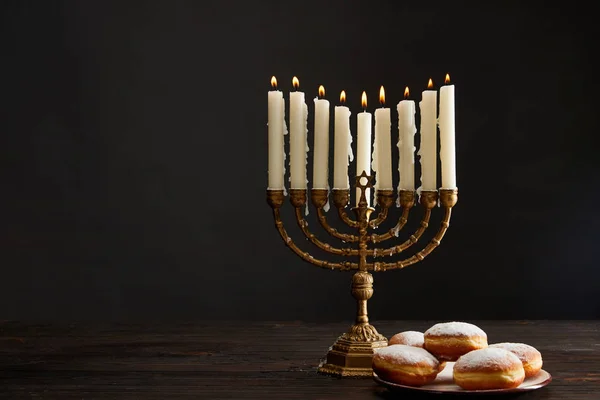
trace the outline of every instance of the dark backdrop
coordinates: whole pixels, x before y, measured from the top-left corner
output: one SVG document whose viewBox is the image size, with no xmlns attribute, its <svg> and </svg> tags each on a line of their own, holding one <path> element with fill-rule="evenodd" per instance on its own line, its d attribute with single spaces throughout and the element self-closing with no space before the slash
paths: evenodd
<svg viewBox="0 0 600 400">
<path fill-rule="evenodd" d="M 450 228 L 441 246 L 423 262 L 404 270 L 375 274 L 376 293 L 369 305 L 374 319 L 563 318 L 597 318 L 600 314 L 598 223 L 598 77 L 592 12 L 572 2 L 562 9 L 531 2 L 524 8 L 507 2 L 481 3 L 397 1 L 200 1 L 7 1 L 2 3 L 0 95 L 2 99 L 0 227 L 0 319 L 67 319 L 170 320 L 229 319 L 352 320 L 356 308 L 349 292 L 350 274 L 322 270 L 301 261 L 284 246 L 272 224 L 271 211 L 265 201 L 267 158 L 266 100 L 271 75 L 276 75 L 286 93 L 297 74 L 311 109 L 318 84 L 324 84 L 333 107 L 341 89 L 346 89 L 352 109 L 357 112 L 360 92 L 367 89 L 373 110 L 379 85 L 385 84 L 391 108 L 401 99 L 404 86 L 410 86 L 416 101 L 430 76 L 439 84 L 448 71 L 456 85 L 457 164 L 460 199 Z M 293 223 L 290 205 L 283 210 L 291 234 L 308 250 Z M 318 228 L 310 213 L 311 228 Z"/>
</svg>

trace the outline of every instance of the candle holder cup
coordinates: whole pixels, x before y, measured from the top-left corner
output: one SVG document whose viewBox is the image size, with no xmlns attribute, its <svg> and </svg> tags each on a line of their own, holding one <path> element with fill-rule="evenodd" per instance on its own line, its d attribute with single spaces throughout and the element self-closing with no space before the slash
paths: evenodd
<svg viewBox="0 0 600 400">
<path fill-rule="evenodd" d="M 356 178 L 355 187 L 361 191 L 358 205 L 352 209 L 355 215 L 354 219 L 347 214 L 346 210 L 350 197 L 350 189 L 332 189 L 333 203 L 341 220 L 357 233 L 349 234 L 340 232 L 328 224 L 324 210 L 329 198 L 329 191 L 325 189 L 311 189 L 311 200 L 317 211 L 317 217 L 321 225 L 329 235 L 346 243 L 354 244 L 353 247 L 339 248 L 322 241 L 309 231 L 303 212 L 307 201 L 307 189 L 290 189 L 290 200 L 295 210 L 297 223 L 307 239 L 319 248 L 329 253 L 344 257 L 344 261 L 335 262 L 320 260 L 299 248 L 285 230 L 280 213 L 284 200 L 284 190 L 267 190 L 267 202 L 272 207 L 276 227 L 285 244 L 302 259 L 314 265 L 327 269 L 344 271 L 355 270 L 350 291 L 359 304 L 355 323 L 336 340 L 318 369 L 320 373 L 342 377 L 372 377 L 372 358 L 374 349 L 387 346 L 387 339 L 377 331 L 375 327 L 368 322 L 367 301 L 373 296 L 373 276 L 370 271 L 378 272 L 400 269 L 421 261 L 439 245 L 449 225 L 452 208 L 456 205 L 458 198 L 458 189 L 441 189 L 437 191 L 421 191 L 419 198 L 423 213 L 419 227 L 408 239 L 401 244 L 385 248 L 377 248 L 370 246 L 399 236 L 400 231 L 408 221 L 409 212 L 415 204 L 416 195 L 414 191 L 398 190 L 397 205 L 403 209 L 396 225 L 387 232 L 379 234 L 368 232 L 378 228 L 381 223 L 387 219 L 388 212 L 396 200 L 394 190 L 378 190 L 375 195 L 376 203 L 379 209 L 376 217 L 371 219 L 374 208 L 369 207 L 366 198 L 366 189 L 373 187 L 373 177 L 364 171 Z M 439 203 L 444 212 L 438 232 L 424 248 L 404 260 L 389 262 L 376 261 L 381 257 L 391 256 L 401 253 L 418 242 L 429 225 L 432 209 Z M 355 257 L 356 262 L 347 260 Z"/>
</svg>

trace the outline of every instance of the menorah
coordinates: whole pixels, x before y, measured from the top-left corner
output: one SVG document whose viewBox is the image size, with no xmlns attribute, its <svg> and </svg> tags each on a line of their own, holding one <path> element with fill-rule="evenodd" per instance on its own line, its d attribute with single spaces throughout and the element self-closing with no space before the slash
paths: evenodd
<svg viewBox="0 0 600 400">
<path fill-rule="evenodd" d="M 341 248 L 333 246 L 317 238 L 315 234 L 309 231 L 303 212 L 307 201 L 307 189 L 290 189 L 290 201 L 295 210 L 297 223 L 307 239 L 319 248 L 329 253 L 347 258 L 356 257 L 357 262 L 348 260 L 337 262 L 332 262 L 318 259 L 299 248 L 288 234 L 281 218 L 280 209 L 284 202 L 285 194 L 283 190 L 267 190 L 267 200 L 273 211 L 276 227 L 286 245 L 302 259 L 316 266 L 333 270 L 358 270 L 353 276 L 351 292 L 358 304 L 356 320 L 347 332 L 341 335 L 327 353 L 326 360 L 319 366 L 318 371 L 328 375 L 356 377 L 371 377 L 373 372 L 371 367 L 373 351 L 377 348 L 387 346 L 387 339 L 368 321 L 367 302 L 373 295 L 373 276 L 369 271 L 386 271 L 398 269 L 420 262 L 439 245 L 449 225 L 452 209 L 458 201 L 458 189 L 422 190 L 419 195 L 419 202 L 424 210 L 419 227 L 408 239 L 400 244 L 386 248 L 369 248 L 369 244 L 374 245 L 399 236 L 399 232 L 407 223 L 410 211 L 416 203 L 416 192 L 408 190 L 399 190 L 397 201 L 402 210 L 397 224 L 387 232 L 378 234 L 368 232 L 376 229 L 387 219 L 389 210 L 396 201 L 394 190 L 377 190 L 375 194 L 376 204 L 379 208 L 376 218 L 370 219 L 375 208 L 369 207 L 366 197 L 368 188 L 373 188 L 374 175 L 368 175 L 364 170 L 355 180 L 355 188 L 361 191 L 358 205 L 352 208 L 356 219 L 351 218 L 346 211 L 350 196 L 350 189 L 332 189 L 333 204 L 337 209 L 340 219 L 347 225 L 355 230 L 357 234 L 342 233 L 328 224 L 324 209 L 329 199 L 329 189 L 311 189 L 311 200 L 317 211 L 318 220 L 320 224 L 329 235 L 346 243 L 354 243 L 354 247 Z M 392 262 L 381 262 L 376 259 L 401 253 L 417 243 L 428 227 L 432 211 L 439 204 L 444 211 L 439 230 L 427 245 L 413 255 L 403 260 Z M 369 256 L 374 261 L 368 262 Z"/>
</svg>

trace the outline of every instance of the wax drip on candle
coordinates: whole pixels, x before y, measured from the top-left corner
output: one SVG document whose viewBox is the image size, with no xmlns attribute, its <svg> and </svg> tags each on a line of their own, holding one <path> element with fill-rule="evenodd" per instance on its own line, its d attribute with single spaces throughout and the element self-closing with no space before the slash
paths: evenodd
<svg viewBox="0 0 600 400">
<path fill-rule="evenodd" d="M 420 199 L 421 193 L 423 189 L 423 135 L 422 131 L 420 139 L 421 141 L 419 150 L 417 154 L 419 158 L 419 162 L 421 167 L 421 173 L 420 180 L 421 184 L 416 190 L 417 197 L 417 201 L 421 200 Z M 429 90 L 433 88 L 433 83 L 432 78 L 429 78 L 427 88 Z M 423 118 L 423 113 L 422 111 L 424 103 L 423 99 L 418 103 L 421 111 L 421 118 Z"/>
<path fill-rule="evenodd" d="M 288 135 L 288 129 L 285 118 L 285 100 L 286 99 L 282 98 L 283 120 L 283 134 L 284 136 Z M 286 171 L 286 164 L 287 156 L 284 148 L 283 150 L 283 174 L 285 177 Z M 287 196 L 287 191 L 285 187 L 285 185 L 283 185 L 283 190 L 284 196 Z M 285 178 L 284 181 L 285 183 Z"/>
<path fill-rule="evenodd" d="M 377 118 L 375 118 L 375 133 L 373 143 L 373 147 L 371 167 L 372 171 L 374 171 L 376 177 L 374 185 L 374 195 L 376 195 L 378 188 L 378 181 L 377 177 L 378 165 L 377 156 L 378 158 L 377 147 L 378 149 L 377 142 L 378 141 L 377 134 Z M 382 85 L 380 91 L 380 105 L 384 99 L 382 99 L 382 94 L 384 97 L 384 90 Z M 366 108 L 367 103 L 366 94 L 367 93 L 363 92 L 364 99 L 364 103 L 363 108 L 367 109 Z"/>
<path fill-rule="evenodd" d="M 377 172 L 377 139 L 375 136 L 375 140 L 373 142 L 373 149 L 372 156 L 371 169 L 376 172 Z M 375 180 L 375 190 L 377 187 L 377 180 Z M 377 124 L 377 118 L 374 123 Z M 377 131 L 376 127 L 374 131 Z"/>
<path fill-rule="evenodd" d="M 401 106 L 402 102 L 400 102 L 397 107 L 398 115 L 398 122 L 399 136 L 397 146 L 399 151 L 400 161 L 409 154 L 405 151 L 406 154 L 401 154 L 405 144 L 403 139 L 402 130 L 403 122 L 401 118 Z M 410 117 L 407 125 L 404 125 L 405 129 L 408 129 L 408 132 L 414 136 L 417 130 L 415 124 L 414 115 L 416 112 L 414 102 L 410 102 L 409 105 L 410 108 L 409 113 Z M 413 141 L 413 145 L 411 151 L 411 160 L 414 169 L 414 158 L 412 155 L 416 149 Z M 407 100 L 410 94 L 408 86 L 406 87 L 404 93 L 404 99 Z M 398 165 L 399 165 L 398 170 L 401 177 L 402 177 L 402 170 L 401 166 L 403 162 L 399 162 Z M 407 183 L 400 179 L 398 190 Z M 397 198 L 397 207 L 400 207 L 400 195 Z"/>
<path fill-rule="evenodd" d="M 309 150 L 308 139 L 308 127 L 307 123 L 308 117 L 308 109 L 306 103 L 304 103 L 303 106 L 303 110 L 304 118 L 303 118 L 305 133 L 306 141 L 305 164 L 307 167 L 308 163 L 308 153 L 310 149 Z M 309 215 L 309 209 L 308 202 L 309 204 L 308 200 L 305 205 L 305 215 Z M 308 180 L 306 177 L 306 182 L 308 185 Z"/>
<path fill-rule="evenodd" d="M 330 208 L 329 198 L 330 192 L 330 188 L 329 181 L 327 181 L 327 199 L 323 209 L 326 212 L 328 212 Z M 320 98 L 324 98 L 325 94 L 325 89 L 323 85 L 320 85 L 318 92 L 319 92 L 319 96 Z"/>
<path fill-rule="evenodd" d="M 354 156 L 352 148 L 352 143 L 353 141 L 350 126 L 348 129 L 348 161 L 347 165 L 349 168 L 350 162 L 354 161 Z M 340 95 L 340 99 L 341 105 L 345 106 L 346 98 L 346 93 L 343 89 Z M 350 181 L 348 176 L 347 185 L 349 188 L 350 186 Z M 351 116 L 351 112 L 349 111 L 348 110 L 348 114 L 349 118 Z"/>
<path fill-rule="evenodd" d="M 280 106 L 281 114 L 281 146 L 282 157 L 281 158 L 281 175 L 283 179 L 280 186 L 278 185 L 277 189 L 281 189 L 283 191 L 283 195 L 287 197 L 287 191 L 285 187 L 285 174 L 286 170 L 285 166 L 286 156 L 284 142 L 283 138 L 287 133 L 287 127 L 285 121 L 285 101 L 282 96 L 276 98 L 281 102 Z M 271 76 L 271 87 L 273 88 L 273 92 L 269 92 L 269 98 L 271 95 L 271 93 L 278 93 L 281 95 L 281 92 L 277 90 L 277 79 L 275 76 Z M 271 181 L 271 175 L 273 172 L 269 167 L 269 184 Z M 267 126 L 269 126 L 269 122 L 267 122 Z"/>
</svg>

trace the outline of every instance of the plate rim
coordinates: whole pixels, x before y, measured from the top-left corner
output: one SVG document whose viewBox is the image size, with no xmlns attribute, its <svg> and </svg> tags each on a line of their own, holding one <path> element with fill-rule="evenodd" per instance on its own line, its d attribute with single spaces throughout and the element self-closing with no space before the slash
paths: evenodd
<svg viewBox="0 0 600 400">
<path fill-rule="evenodd" d="M 539 389 L 548 385 L 552 380 L 552 375 L 543 369 L 539 371 L 545 373 L 549 376 L 544 381 L 528 386 L 505 389 L 468 390 L 463 388 L 459 391 L 453 390 L 454 391 L 436 389 L 423 387 L 409 386 L 387 381 L 380 377 L 373 371 L 373 379 L 378 383 L 389 388 L 396 389 L 417 391 L 429 393 L 442 394 L 486 395 L 515 393 L 522 392 L 526 392 Z"/>
</svg>

